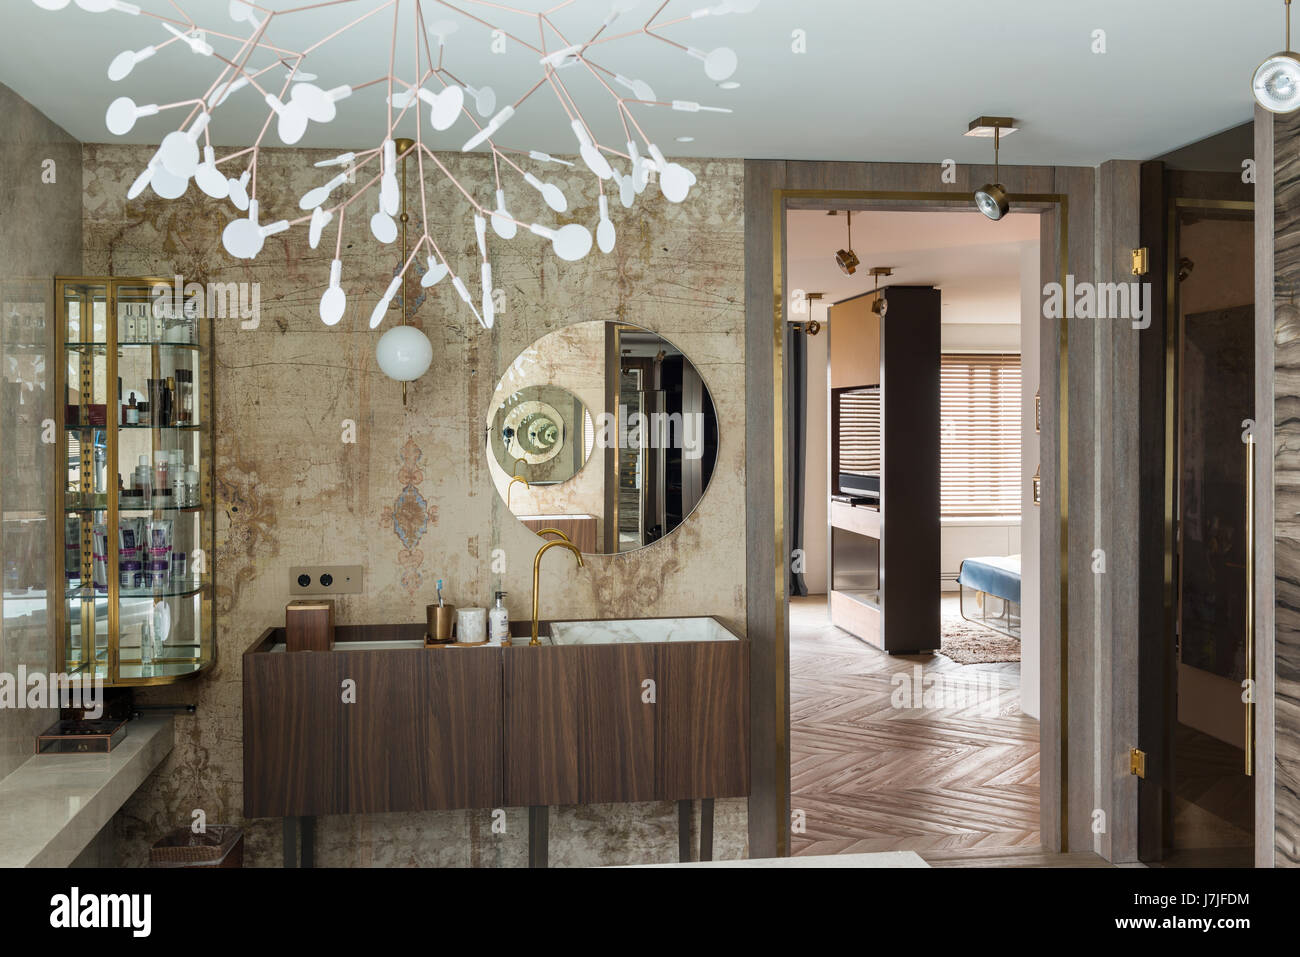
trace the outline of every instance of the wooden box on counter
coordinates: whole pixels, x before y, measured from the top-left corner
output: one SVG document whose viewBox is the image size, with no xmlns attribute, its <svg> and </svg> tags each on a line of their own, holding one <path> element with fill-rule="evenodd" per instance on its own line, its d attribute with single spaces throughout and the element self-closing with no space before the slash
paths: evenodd
<svg viewBox="0 0 1300 957">
<path fill-rule="evenodd" d="M 305 651 L 329 651 L 333 647 L 335 635 L 335 604 L 332 599 L 304 600 L 291 601 L 286 607 L 286 650 L 290 652 Z"/>
</svg>

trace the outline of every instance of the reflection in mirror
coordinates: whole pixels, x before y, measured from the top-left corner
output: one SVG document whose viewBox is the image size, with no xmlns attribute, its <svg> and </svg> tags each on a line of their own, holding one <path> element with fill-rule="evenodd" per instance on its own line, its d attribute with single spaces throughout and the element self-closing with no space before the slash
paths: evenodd
<svg viewBox="0 0 1300 957">
<path fill-rule="evenodd" d="M 653 332 L 624 323 L 589 320 L 545 335 L 511 363 L 493 395 L 487 419 L 488 462 L 494 485 L 512 513 L 536 533 L 567 536 L 583 553 L 610 554 L 632 551 L 661 539 L 684 521 L 701 499 L 717 463 L 718 425 L 712 398 L 696 368 L 679 349 Z"/>
</svg>

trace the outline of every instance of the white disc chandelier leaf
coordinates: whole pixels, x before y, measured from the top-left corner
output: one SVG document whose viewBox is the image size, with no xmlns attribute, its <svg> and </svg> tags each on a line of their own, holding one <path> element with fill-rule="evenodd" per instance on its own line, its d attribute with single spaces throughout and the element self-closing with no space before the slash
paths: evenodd
<svg viewBox="0 0 1300 957">
<path fill-rule="evenodd" d="M 326 325 L 337 325 L 348 311 L 342 280 L 343 225 L 368 208 L 370 232 L 383 245 L 396 241 L 399 197 L 396 146 L 399 124 L 414 144 L 407 153 L 419 172 L 419 236 L 370 314 L 370 327 L 380 326 L 407 270 L 422 258 L 427 262 L 419 283 L 427 289 L 449 275 L 453 288 L 484 328 L 492 328 L 495 315 L 486 228 L 502 240 L 533 236 L 548 240 L 557 258 L 578 262 L 596 245 L 606 255 L 614 249 L 618 231 L 609 214 L 609 190 L 629 209 L 655 176 L 664 199 L 681 204 L 697 182 L 694 172 L 667 159 L 637 119 L 642 111 L 664 106 L 679 112 L 731 112 L 685 100 L 660 101 L 646 79 L 627 76 L 603 62 L 611 40 L 657 41 L 675 55 L 700 61 L 704 75 L 715 84 L 730 78 L 739 66 L 735 52 L 726 45 L 703 51 L 667 35 L 701 18 L 751 13 L 759 0 L 729 0 L 668 12 L 675 0 L 654 0 L 648 20 L 631 19 L 639 0 L 585 0 L 580 6 L 558 0 L 546 11 L 524 10 L 491 0 L 309 0 L 279 12 L 256 0 L 228 0 L 228 22 L 200 26 L 184 9 L 186 0 L 155 0 L 159 13 L 123 0 L 75 0 L 78 8 L 93 13 L 118 12 L 138 17 L 146 46 L 116 52 L 107 68 L 113 83 L 182 52 L 210 59 L 215 78 L 203 94 L 174 102 L 139 105 L 129 97 L 116 97 L 105 111 L 108 131 L 123 137 L 143 118 L 163 113 L 181 118 L 127 192 L 132 200 L 149 187 L 162 199 L 184 196 L 191 180 L 211 199 L 229 200 L 239 214 L 223 230 L 222 245 L 233 258 L 254 259 L 271 235 L 306 223 L 311 248 L 317 248 L 326 227 L 337 220 L 335 246 L 319 316 Z M 356 89 L 382 85 L 388 90 L 375 124 L 385 130 L 379 144 L 314 164 L 337 173 L 296 200 L 301 217 L 262 225 L 258 214 L 268 199 L 258 179 L 258 164 L 270 130 L 287 147 L 300 142 L 311 126 L 329 124 Z M 503 106 L 490 77 L 461 78 L 447 67 L 460 26 L 485 27 L 527 53 L 536 64 L 536 81 Z M 475 296 L 442 255 L 430 232 L 425 176 L 440 178 L 470 205 L 479 254 L 480 294 Z M 326 70 L 311 54 L 381 12 L 392 24 L 385 75 L 320 78 L 306 69 Z M 501 146 L 496 138 L 520 109 L 536 96 L 555 97 L 568 120 L 579 164 L 535 149 Z M 568 214 L 570 199 L 557 184 L 545 180 L 529 167 L 555 166 L 588 173 L 598 202 L 579 205 L 600 210 L 593 229 L 576 221 L 550 226 L 515 218 L 512 192 L 526 185 L 556 214 Z M 260 96 L 270 111 L 253 144 L 218 158 L 212 144 L 212 122 L 228 98 L 247 87 Z M 435 149 L 471 152 L 485 145 L 492 158 L 490 196 L 477 196 L 439 161 Z M 274 43 L 275 28 L 291 17 L 301 37 L 303 18 L 321 19 L 321 40 L 299 51 Z M 594 79 L 603 96 L 598 104 L 581 104 L 570 73 Z M 584 41 L 574 42 L 572 21 L 581 6 L 594 15 Z M 599 140 L 593 122 L 620 133 L 626 152 Z M 493 59 L 468 46 L 459 58 L 479 71 Z M 62 10 L 70 0 L 32 0 L 41 9 Z M 356 19 L 338 28 L 338 10 L 355 7 Z M 415 356 L 403 372 L 419 367 L 422 356 Z M 566 34 L 555 23 L 563 9 Z"/>
</svg>

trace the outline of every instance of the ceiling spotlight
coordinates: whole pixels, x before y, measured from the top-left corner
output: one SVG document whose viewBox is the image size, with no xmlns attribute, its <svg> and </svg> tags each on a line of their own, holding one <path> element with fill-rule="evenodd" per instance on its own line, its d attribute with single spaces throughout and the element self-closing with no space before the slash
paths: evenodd
<svg viewBox="0 0 1300 957">
<path fill-rule="evenodd" d="M 1017 129 L 1012 118 L 983 116 L 971 121 L 966 135 L 977 136 L 988 136 L 987 130 L 991 129 L 994 141 L 995 169 L 994 183 L 986 184 L 975 192 L 974 197 L 976 206 L 983 215 L 994 221 L 1002 219 L 1010 209 L 1009 195 L 1003 186 L 998 182 L 1000 170 L 999 161 L 1000 138 L 1004 130 L 1009 134 Z"/>
<path fill-rule="evenodd" d="M 879 295 L 879 281 L 881 276 L 887 277 L 892 275 L 892 267 L 872 267 L 869 272 L 875 279 L 875 286 L 876 298 L 871 307 L 872 312 L 881 318 L 885 317 L 887 310 L 887 302 L 884 297 Z"/>
<path fill-rule="evenodd" d="M 835 262 L 841 272 L 847 276 L 853 275 L 861 261 L 852 248 L 851 235 L 851 217 L 852 213 L 850 209 L 847 213 L 848 241 L 848 247 L 837 252 L 835 256 Z"/>
<path fill-rule="evenodd" d="M 1253 72 L 1252 87 L 1254 97 L 1261 106 L 1274 113 L 1290 113 L 1300 107 L 1300 57 L 1290 50 L 1290 18 L 1291 0 L 1286 0 L 1286 49 L 1269 57 Z"/>
</svg>

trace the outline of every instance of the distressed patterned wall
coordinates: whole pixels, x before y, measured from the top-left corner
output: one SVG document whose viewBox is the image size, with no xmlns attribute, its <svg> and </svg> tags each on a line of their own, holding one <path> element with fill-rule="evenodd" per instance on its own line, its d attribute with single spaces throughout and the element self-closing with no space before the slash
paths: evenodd
<svg viewBox="0 0 1300 957">
<path fill-rule="evenodd" d="M 54 610 L 46 587 L 50 546 L 62 539 L 62 519 L 47 522 L 49 479 L 55 467 L 54 445 L 42 440 L 43 422 L 54 416 L 53 373 L 54 338 L 52 273 L 77 273 L 81 263 L 81 145 L 6 86 L 0 85 L 0 290 L 0 513 L 0 566 L 3 570 L 3 595 L 0 599 L 0 672 L 46 674 L 56 665 L 48 627 Z M 34 737 L 57 719 L 57 709 L 0 707 L 0 779 L 33 755 Z M 62 563 L 62 550 L 56 545 L 56 560 Z"/>
<path fill-rule="evenodd" d="M 679 207 L 648 191 L 633 211 L 612 204 L 620 239 L 614 254 L 563 265 L 542 241 L 526 235 L 494 246 L 494 271 L 506 299 L 494 332 L 483 332 L 444 280 L 413 315 L 434 342 L 434 364 L 402 404 L 400 387 L 378 372 L 367 318 L 399 255 L 394 247 L 381 247 L 368 235 L 368 212 L 346 223 L 343 285 L 349 292 L 349 311 L 338 327 L 326 328 L 316 315 L 333 247 L 329 239 L 311 251 L 304 226 L 273 237 L 255 263 L 233 261 L 220 246 L 220 233 L 233 211 L 192 189 L 179 201 L 125 200 L 126 189 L 151 156 L 149 148 L 91 145 L 84 147 L 84 269 L 91 274 L 183 276 L 186 281 L 260 282 L 261 324 L 245 331 L 237 319 L 216 319 L 216 416 L 218 661 L 208 674 L 140 696 L 151 702 L 195 702 L 197 715 L 178 718 L 176 750 L 119 815 L 119 847 L 125 864 L 144 861 L 150 841 L 201 807 L 210 823 L 242 821 L 241 654 L 266 627 L 282 623 L 289 565 L 308 563 L 364 563 L 365 593 L 338 600 L 341 623 L 419 622 L 439 577 L 451 602 L 486 605 L 495 589 L 509 591 L 514 617 L 526 615 L 535 538 L 509 515 L 491 483 L 482 439 L 487 402 L 507 362 L 545 333 L 581 320 L 617 317 L 664 333 L 695 362 L 717 402 L 723 434 L 717 471 L 701 507 L 665 543 L 629 555 L 593 559 L 581 571 L 557 560 L 543 569 L 544 614 L 599 615 L 713 614 L 743 632 L 745 549 L 742 163 L 727 160 L 694 164 L 704 188 Z M 506 835 L 493 834 L 488 811 L 322 818 L 318 823 L 318 865 L 522 865 L 526 860 L 526 812 L 510 811 Z M 676 859 L 676 808 L 654 804 L 557 809 L 551 822 L 551 862 L 558 865 L 666 861 Z M 267 150 L 259 176 L 264 222 L 297 215 L 297 198 L 327 177 L 310 167 L 323 153 Z M 473 235 L 464 201 L 443 185 L 433 187 L 430 217 L 457 271 L 476 278 Z M 718 802 L 717 856 L 744 856 L 747 815 L 744 800 Z M 251 864 L 280 863 L 279 821 L 245 822 Z M 564 185 L 576 220 L 595 225 L 597 212 L 588 176 L 575 175 Z M 490 162 L 454 154 L 446 163 L 491 202 Z M 512 191 L 519 218 L 550 222 L 546 209 L 526 207 L 527 189 Z M 344 444 L 345 419 L 356 423 L 356 443 Z M 492 571 L 496 548 L 507 560 L 503 574 Z"/>
</svg>

